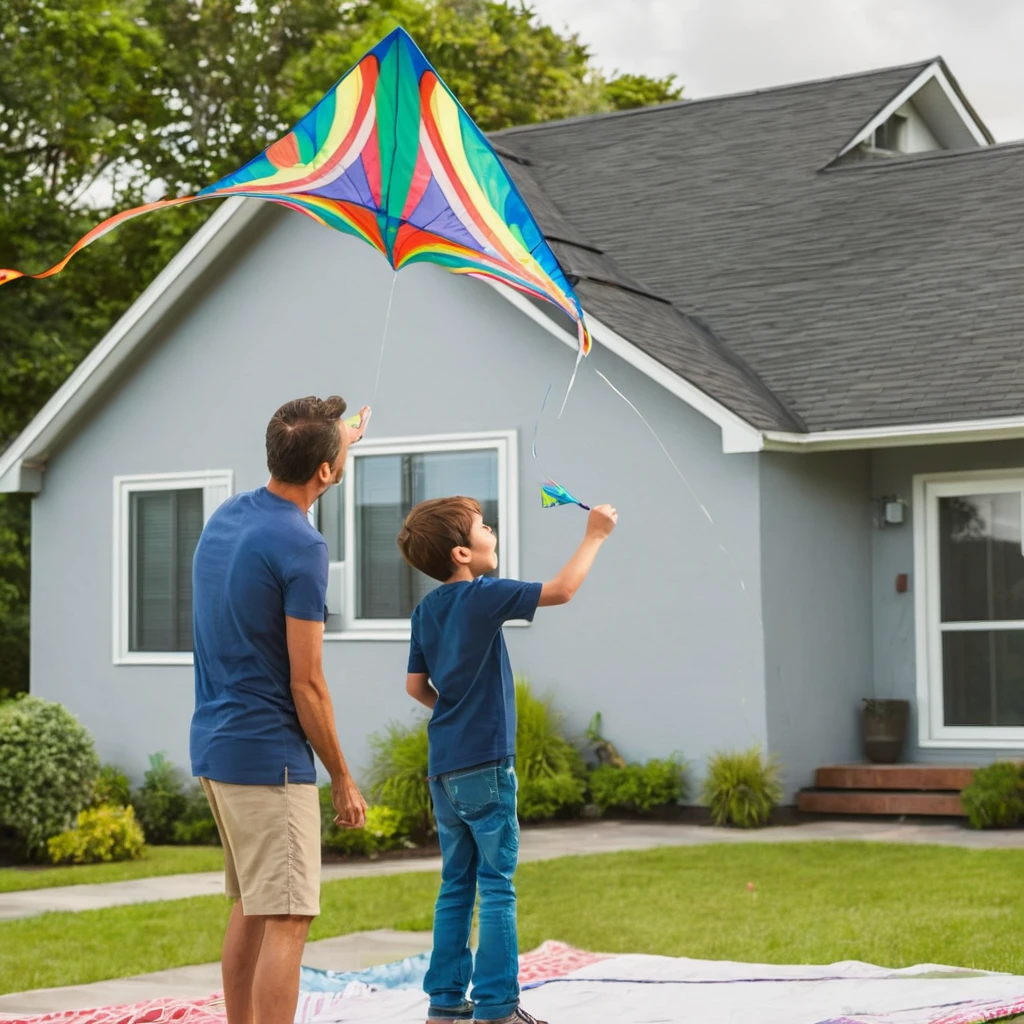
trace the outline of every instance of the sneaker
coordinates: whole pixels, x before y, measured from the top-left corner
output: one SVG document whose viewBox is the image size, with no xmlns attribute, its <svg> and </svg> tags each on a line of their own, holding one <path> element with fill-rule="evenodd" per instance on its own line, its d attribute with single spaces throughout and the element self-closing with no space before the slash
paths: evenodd
<svg viewBox="0 0 1024 1024">
<path fill-rule="evenodd" d="M 444 1012 L 440 1015 L 432 1016 L 427 1017 L 426 1024 L 472 1024 L 473 1010 L 472 1003 L 466 1002 L 460 1007 L 454 1010 Z"/>
<path fill-rule="evenodd" d="M 473 1024 L 547 1024 L 547 1022 L 541 1021 L 536 1018 L 519 1006 L 511 1015 L 497 1020 L 483 1021 L 475 1020 Z"/>
</svg>

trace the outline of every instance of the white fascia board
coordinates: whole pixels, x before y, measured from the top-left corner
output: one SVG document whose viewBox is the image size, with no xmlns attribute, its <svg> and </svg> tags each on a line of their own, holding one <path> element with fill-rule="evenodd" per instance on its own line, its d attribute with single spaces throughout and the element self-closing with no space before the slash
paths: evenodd
<svg viewBox="0 0 1024 1024">
<path fill-rule="evenodd" d="M 720 427 L 722 434 L 722 451 L 727 454 L 758 452 L 764 447 L 762 432 L 688 381 L 678 375 L 584 310 L 584 315 L 594 341 L 645 375 Z M 562 329 L 518 291 L 498 282 L 482 279 L 503 297 L 554 337 L 575 351 L 579 348 L 576 334 Z"/>
<path fill-rule="evenodd" d="M 895 426 L 874 428 L 810 432 L 805 434 L 770 431 L 764 432 L 764 449 L 772 451 L 830 451 L 1005 440 L 1024 438 L 1024 416 L 991 419 Z"/>
<path fill-rule="evenodd" d="M 42 463 L 49 449 L 69 423 L 177 301 L 248 225 L 263 205 L 257 201 L 233 198 L 227 200 L 175 256 L 54 394 L 0 458 L 0 493 L 22 492 L 37 493 L 42 489 Z"/>
<path fill-rule="evenodd" d="M 867 139 L 898 110 L 926 85 L 933 80 L 940 86 L 955 111 L 979 146 L 988 146 L 988 140 L 982 128 L 968 110 L 949 81 L 940 64 L 936 61 L 923 70 L 913 81 L 874 116 L 833 159 L 839 159 Z"/>
</svg>

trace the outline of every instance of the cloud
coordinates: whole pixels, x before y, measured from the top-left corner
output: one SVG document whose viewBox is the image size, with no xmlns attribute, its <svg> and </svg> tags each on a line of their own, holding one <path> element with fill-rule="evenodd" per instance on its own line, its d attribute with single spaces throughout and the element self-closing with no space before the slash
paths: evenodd
<svg viewBox="0 0 1024 1024">
<path fill-rule="evenodd" d="M 979 114 L 1000 141 L 1024 138 L 1024 65 L 1017 52 L 1024 35 L 1024 5 L 1010 0 L 981 0 L 969 6 L 960 0 L 628 0 L 533 0 L 540 18 L 560 28 L 568 26 L 588 45 L 603 68 L 657 75 L 676 73 L 690 97 L 715 95 L 914 62 L 942 54 Z"/>
</svg>

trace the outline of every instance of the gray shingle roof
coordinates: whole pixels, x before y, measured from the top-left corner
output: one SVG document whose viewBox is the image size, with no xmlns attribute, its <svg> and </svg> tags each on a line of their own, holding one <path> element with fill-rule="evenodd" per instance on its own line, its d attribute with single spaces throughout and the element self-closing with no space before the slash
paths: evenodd
<svg viewBox="0 0 1024 1024">
<path fill-rule="evenodd" d="M 821 430 L 919 423 L 1017 414 L 1024 402 L 1024 144 L 829 166 L 845 144 L 931 61 L 885 71 L 615 115 L 508 130 L 494 140 L 510 155 L 509 168 L 545 197 L 539 208 L 525 195 L 551 239 L 572 235 L 558 252 L 567 273 L 583 278 L 581 300 L 618 332 L 758 426 Z"/>
</svg>

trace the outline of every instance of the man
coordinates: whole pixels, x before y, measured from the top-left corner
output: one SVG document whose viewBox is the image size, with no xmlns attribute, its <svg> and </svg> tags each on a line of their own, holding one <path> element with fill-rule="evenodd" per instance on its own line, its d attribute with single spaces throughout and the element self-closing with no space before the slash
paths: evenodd
<svg viewBox="0 0 1024 1024">
<path fill-rule="evenodd" d="M 337 736 L 331 699 L 322 668 L 322 644 L 329 559 L 326 543 L 306 518 L 310 506 L 342 477 L 348 446 L 361 438 L 367 417 L 356 430 L 341 422 L 346 406 L 342 399 L 309 397 L 284 404 L 270 421 L 266 434 L 267 461 L 271 476 L 267 486 L 231 497 L 212 514 L 197 545 L 193 565 L 195 708 L 191 729 L 191 766 L 207 794 L 224 847 L 227 896 L 236 900 L 226 931 L 221 959 L 228 1024 L 292 1024 L 298 996 L 301 959 L 311 919 L 319 913 L 321 827 L 313 750 L 329 773 L 337 825 L 354 828 L 364 825 L 366 805 L 346 765 Z"/>
</svg>

